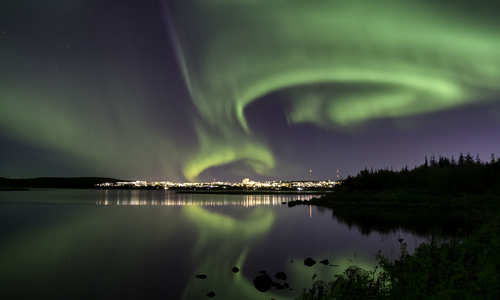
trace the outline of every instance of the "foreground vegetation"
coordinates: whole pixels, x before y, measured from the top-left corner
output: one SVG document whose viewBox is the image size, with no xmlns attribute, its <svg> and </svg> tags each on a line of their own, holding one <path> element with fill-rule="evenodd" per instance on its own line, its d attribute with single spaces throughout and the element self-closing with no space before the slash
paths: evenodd
<svg viewBox="0 0 500 300">
<path fill-rule="evenodd" d="M 407 252 L 405 242 L 401 240 L 401 256 L 394 262 L 379 254 L 377 267 L 373 270 L 364 270 L 353 266 L 329 282 L 318 281 L 298 299 L 317 299 L 500 299 L 500 161 L 492 157 L 491 162 L 485 163 L 468 155 L 461 155 L 458 160 L 445 158 L 431 159 L 410 171 L 406 168 L 400 171 L 382 170 L 374 171 L 364 170 L 354 177 L 350 177 L 337 187 L 335 193 L 313 201 L 316 205 L 332 207 L 336 217 L 346 224 L 364 224 L 368 234 L 370 227 L 389 231 L 393 226 L 418 229 L 418 223 L 446 232 L 451 227 L 446 239 L 432 237 L 430 242 L 420 245 L 412 255 Z"/>
<path fill-rule="evenodd" d="M 500 299 L 500 228 L 498 222 L 483 227 L 472 235 L 460 240 L 455 239 L 446 242 L 432 241 L 418 247 L 413 255 L 409 255 L 406 251 L 406 243 L 401 242 L 402 253 L 398 260 L 390 261 L 379 254 L 377 269 L 369 271 L 354 267 L 349 268 L 344 273 L 328 283 L 319 281 L 299 298 L 304 300 L 321 299 Z"/>
</svg>

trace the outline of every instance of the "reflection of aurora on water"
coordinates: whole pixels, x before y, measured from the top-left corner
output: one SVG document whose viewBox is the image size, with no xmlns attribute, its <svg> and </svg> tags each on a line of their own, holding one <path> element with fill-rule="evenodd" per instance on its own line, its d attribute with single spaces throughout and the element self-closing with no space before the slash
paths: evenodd
<svg viewBox="0 0 500 300">
<path fill-rule="evenodd" d="M 202 262 L 195 272 L 185 291 L 184 299 L 197 299 L 203 296 L 208 290 L 216 290 L 219 298 L 226 299 L 259 299 L 263 297 L 277 299 L 294 299 L 301 290 L 310 286 L 311 277 L 315 274 L 318 280 L 323 279 L 327 280 L 340 273 L 348 267 L 354 264 L 366 268 L 372 268 L 372 264 L 368 263 L 363 256 L 354 260 L 345 257 L 335 262 L 337 267 L 331 268 L 317 264 L 314 268 L 305 267 L 302 263 L 303 258 L 296 258 L 297 263 L 287 265 L 282 268 L 289 274 L 289 281 L 294 291 L 285 290 L 276 294 L 271 291 L 265 294 L 256 290 L 251 279 L 244 276 L 244 269 L 235 275 L 231 271 L 232 266 L 237 266 L 241 268 L 244 264 L 247 256 L 258 241 L 270 230 L 275 218 L 271 210 L 256 207 L 244 220 L 239 220 L 223 215 L 205 210 L 201 207 L 190 206 L 183 208 L 184 215 L 198 227 L 199 233 L 198 241 L 192 252 L 193 257 L 201 258 Z M 202 282 L 194 278 L 194 274 L 208 274 L 208 279 Z M 283 263 L 287 263 L 289 259 L 288 255 L 283 253 Z"/>
<path fill-rule="evenodd" d="M 7 282 L 15 284 L 32 283 L 33 291 L 48 292 L 47 287 L 61 286 L 73 290 L 78 288 L 82 281 L 98 285 L 105 291 L 116 292 L 122 290 L 124 285 L 136 286 L 140 293 L 153 287 L 155 293 L 162 294 L 162 288 L 172 289 L 175 294 L 173 298 L 196 299 L 204 298 L 208 291 L 215 290 L 218 299 L 257 299 L 262 298 L 291 299 L 305 287 L 310 287 L 314 273 L 317 280 L 328 280 L 352 264 L 367 268 L 371 267 L 377 250 L 382 248 L 389 257 L 397 248 L 389 245 L 402 233 L 393 233 L 381 236 L 376 233 L 364 236 L 331 218 L 331 213 L 315 210 L 313 219 L 308 218 L 309 208 L 300 206 L 291 208 L 265 206 L 253 207 L 218 206 L 208 208 L 194 205 L 161 207 L 143 206 L 109 206 L 95 207 L 95 201 L 102 195 L 100 191 L 76 191 L 56 190 L 44 191 L 14 192 L 5 196 L 3 200 L 16 201 L 16 205 L 6 206 L 6 215 L 13 216 L 9 221 L 19 222 L 19 215 L 24 216 L 29 209 L 42 215 L 38 220 L 24 220 L 19 230 L 8 236 L 1 236 L 0 263 L 9 276 Z M 263 294 L 254 289 L 252 281 L 260 269 L 266 269 L 270 275 L 282 270 L 288 274 L 288 282 L 294 291 L 273 291 Z M 318 260 L 327 259 L 337 267 L 328 267 L 318 263 L 312 268 L 304 266 L 303 261 L 308 255 Z M 162 191 L 135 191 L 137 195 L 150 196 L 154 199 L 161 199 Z M 201 273 L 208 274 L 207 280 L 196 279 L 194 275 Z M 241 271 L 235 275 L 230 269 L 234 266 L 240 267 Z M 54 277 L 39 278 L 45 272 L 50 272 Z M 35 198 L 39 201 L 26 201 Z M 244 195 L 238 195 L 243 201 Z M 310 232 L 322 232 L 317 235 Z"/>
<path fill-rule="evenodd" d="M 97 205 L 109 206 L 180 206 L 184 215 L 189 222 L 196 226 L 198 234 L 197 242 L 190 254 L 201 262 L 195 271 L 185 290 L 184 299 L 199 299 L 210 290 L 216 290 L 218 299 L 256 299 L 264 295 L 255 289 L 252 282 L 252 278 L 245 278 L 243 270 L 236 274 L 230 272 L 233 266 L 242 267 L 248 254 L 256 243 L 270 230 L 275 218 L 273 211 L 263 208 L 255 208 L 243 219 L 239 220 L 226 215 L 209 211 L 202 207 L 207 206 L 240 206 L 244 207 L 261 206 L 275 206 L 282 205 L 282 201 L 310 199 L 316 195 L 238 195 L 239 200 L 230 201 L 220 200 L 205 200 L 193 199 L 193 195 L 175 194 L 175 197 L 169 197 L 169 193 L 154 191 L 158 194 L 164 194 L 164 200 L 148 200 L 148 191 L 124 191 L 120 193 L 115 191 L 110 198 L 109 191 L 104 191 L 104 200 L 98 200 Z M 307 270 L 300 264 L 291 267 L 289 271 L 295 276 L 294 284 L 307 282 L 313 271 L 324 277 L 331 277 L 332 273 L 323 271 L 315 271 L 309 268 Z M 282 295 L 264 294 L 275 299 L 284 299 L 293 298 L 294 293 L 287 292 Z M 194 274 L 207 273 L 209 279 L 202 281 L 195 279 Z M 288 256 L 283 256 L 285 262 Z M 215 197 L 210 194 L 209 199 Z"/>
<path fill-rule="evenodd" d="M 243 277 L 242 272 L 234 274 L 230 271 L 233 266 L 242 266 L 246 258 L 247 253 L 253 244 L 270 229 L 274 221 L 274 214 L 269 210 L 255 209 L 244 219 L 240 221 L 227 216 L 211 212 L 197 206 L 190 206 L 183 209 L 184 215 L 199 229 L 199 236 L 198 241 L 191 254 L 201 258 L 202 262 L 194 274 L 205 273 L 209 276 L 206 282 L 201 283 L 194 278 L 189 282 L 184 296 L 185 299 L 195 299 L 204 296 L 203 291 L 209 288 L 217 290 L 218 295 L 224 299 L 255 299 L 258 293 L 249 280 Z"/>
</svg>

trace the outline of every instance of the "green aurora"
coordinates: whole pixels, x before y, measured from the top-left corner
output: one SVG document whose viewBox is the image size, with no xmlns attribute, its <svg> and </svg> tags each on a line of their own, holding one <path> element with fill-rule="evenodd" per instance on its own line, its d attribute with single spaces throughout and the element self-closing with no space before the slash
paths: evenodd
<svg viewBox="0 0 500 300">
<path fill-rule="evenodd" d="M 244 109 L 277 92 L 287 98 L 286 117 L 292 131 L 294 125 L 307 123 L 332 132 L 346 131 L 379 119 L 408 117 L 445 111 L 489 101 L 499 94 L 500 70 L 500 24 L 493 1 L 405 1 L 387 0 L 375 1 L 319 0 L 305 3 L 298 0 L 214 0 L 164 1 L 164 13 L 157 17 L 162 21 L 166 20 L 168 35 L 175 49 L 177 64 L 182 73 L 178 82 L 157 78 L 167 93 L 157 92 L 147 76 L 150 65 L 140 63 L 139 55 L 160 47 L 154 39 L 142 50 L 141 31 L 130 21 L 93 31 L 76 16 L 87 7 L 84 1 L 57 1 L 62 3 L 45 8 L 35 14 L 48 23 L 43 31 L 34 24 L 28 28 L 26 37 L 9 28 L 0 33 L 2 68 L 9 71 L 0 82 L 0 133 L 22 144 L 49 151 L 50 155 L 67 164 L 87 171 L 86 175 L 134 177 L 153 173 L 174 180 L 194 180 L 210 168 L 235 164 L 248 166 L 243 174 L 254 175 L 247 170 L 266 176 L 283 176 L 285 169 L 295 167 L 276 154 L 268 140 L 253 130 Z M 100 36 L 103 48 L 96 51 L 88 34 Z M 114 32 L 124 32 L 112 47 L 104 43 Z M 25 173 L 15 165 L 3 170 L 6 176 Z M 83 40 L 84 46 L 72 46 L 72 34 Z M 183 80 L 186 91 L 178 92 Z"/>
<path fill-rule="evenodd" d="M 198 134 L 202 145 L 184 167 L 184 175 L 192 180 L 207 168 L 239 160 L 249 160 L 257 173 L 263 173 L 274 167 L 274 161 L 269 149 L 250 129 L 244 113 L 245 107 L 268 94 L 278 91 L 288 92 L 291 107 L 287 117 L 290 123 L 308 122 L 325 127 L 347 127 L 379 118 L 397 118 L 449 109 L 479 101 L 497 92 L 500 79 L 500 38 L 497 29 L 498 22 L 486 15 L 481 19 L 465 16 L 450 9 L 445 10 L 429 1 L 333 1 L 323 0 L 305 4 L 301 1 L 189 1 L 177 9 L 170 27 L 175 37 L 178 58 L 191 96 L 200 114 Z M 373 87 L 370 91 L 355 89 L 339 95 L 335 90 L 341 84 Z M 241 151 L 241 143 L 251 145 L 252 151 Z M 331 89 L 314 89 L 317 84 L 331 85 Z"/>
</svg>

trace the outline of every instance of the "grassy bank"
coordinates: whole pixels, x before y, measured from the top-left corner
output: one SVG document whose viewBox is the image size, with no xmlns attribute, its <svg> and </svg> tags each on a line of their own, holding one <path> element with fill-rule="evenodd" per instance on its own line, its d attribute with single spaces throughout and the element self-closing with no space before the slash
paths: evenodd
<svg viewBox="0 0 500 300">
<path fill-rule="evenodd" d="M 391 261 L 379 254 L 378 263 L 376 270 L 365 270 L 355 267 L 348 268 L 343 274 L 333 278 L 331 282 L 316 281 L 312 288 L 301 295 L 299 299 L 303 300 L 336 299 L 500 299 L 500 227 L 498 222 L 492 222 L 484 225 L 472 234 L 462 239 L 454 239 L 443 242 L 436 240 L 420 245 L 411 256 L 407 253 L 405 241 L 401 241 L 401 256 L 396 261 Z"/>
<path fill-rule="evenodd" d="M 405 168 L 399 171 L 385 170 L 364 170 L 356 176 L 347 178 L 330 194 L 306 203 L 331 208 L 334 215 L 340 222 L 359 227 L 363 233 L 369 234 L 373 230 L 385 232 L 399 228 L 433 236 L 432 240 L 419 246 L 412 255 L 407 252 L 405 242 L 401 240 L 401 256 L 396 260 L 392 261 L 381 255 L 377 256 L 378 264 L 374 271 L 351 267 L 343 274 L 334 278 L 329 282 L 315 282 L 311 289 L 304 292 L 300 299 L 500 299 L 500 161 L 492 157 L 490 162 L 485 163 L 466 155 L 461 155 L 458 160 L 445 158 L 426 160 L 424 164 L 411 170 Z M 301 201 L 290 205 L 305 204 Z"/>
</svg>

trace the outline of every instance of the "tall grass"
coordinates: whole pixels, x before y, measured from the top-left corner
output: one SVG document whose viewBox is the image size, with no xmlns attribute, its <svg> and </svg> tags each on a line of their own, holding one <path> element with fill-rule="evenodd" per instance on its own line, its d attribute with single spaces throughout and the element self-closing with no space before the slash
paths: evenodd
<svg viewBox="0 0 500 300">
<path fill-rule="evenodd" d="M 304 300 L 345 299 L 500 299 L 500 227 L 497 219 L 482 226 L 478 231 L 463 239 L 455 239 L 444 241 L 432 240 L 419 246 L 411 256 L 406 250 L 406 243 L 402 240 L 400 257 L 392 261 L 380 254 L 377 256 L 378 264 L 374 270 L 365 270 L 355 267 L 348 268 L 342 275 L 338 275 L 329 282 L 315 282 L 311 289 L 304 292 L 298 299 Z"/>
</svg>

